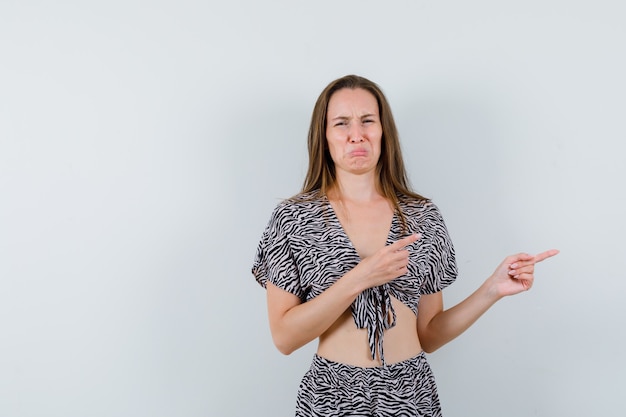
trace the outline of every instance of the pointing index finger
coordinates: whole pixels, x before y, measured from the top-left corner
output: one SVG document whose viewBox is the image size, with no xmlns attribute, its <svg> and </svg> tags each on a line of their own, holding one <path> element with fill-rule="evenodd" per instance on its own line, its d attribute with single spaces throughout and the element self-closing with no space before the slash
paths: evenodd
<svg viewBox="0 0 626 417">
<path fill-rule="evenodd" d="M 410 235 L 398 240 L 390 245 L 389 246 L 390 249 L 394 251 L 398 251 L 415 242 L 420 238 L 421 238 L 421 234 L 412 234 Z"/>
<path fill-rule="evenodd" d="M 539 254 L 535 255 L 534 259 L 536 263 L 540 262 L 550 257 L 557 255 L 559 252 L 559 250 L 553 249 L 546 251 Z"/>
</svg>

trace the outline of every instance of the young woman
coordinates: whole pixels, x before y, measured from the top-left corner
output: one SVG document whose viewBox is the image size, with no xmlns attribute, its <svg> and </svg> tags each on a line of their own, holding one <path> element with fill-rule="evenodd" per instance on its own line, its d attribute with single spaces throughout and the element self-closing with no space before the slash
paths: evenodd
<svg viewBox="0 0 626 417">
<path fill-rule="evenodd" d="M 298 390 L 296 416 L 441 416 L 441 409 L 434 378 L 424 354 L 435 350 L 462 333 L 500 298 L 531 289 L 535 264 L 559 252 L 552 250 L 536 255 L 521 253 L 507 257 L 475 292 L 453 308 L 443 310 L 442 290 L 456 279 L 457 271 L 454 250 L 441 214 L 435 204 L 409 188 L 395 123 L 387 100 L 376 84 L 362 77 L 351 75 L 333 81 L 322 92 L 314 108 L 308 138 L 309 166 L 302 192 L 276 206 L 259 245 L 252 271 L 258 282 L 266 288 L 270 329 L 277 348 L 284 354 L 288 354 L 315 339 L 319 339 L 317 353 Z"/>
</svg>

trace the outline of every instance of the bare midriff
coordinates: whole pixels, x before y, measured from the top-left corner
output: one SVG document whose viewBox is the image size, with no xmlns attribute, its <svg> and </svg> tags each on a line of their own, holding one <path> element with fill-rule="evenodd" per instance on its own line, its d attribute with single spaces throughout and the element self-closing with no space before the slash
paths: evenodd
<svg viewBox="0 0 626 417">
<path fill-rule="evenodd" d="M 330 328 L 320 336 L 317 354 L 322 357 L 335 362 L 362 367 L 374 367 L 383 365 L 378 352 L 375 359 L 372 358 L 368 342 L 367 329 L 357 329 L 350 308 L 344 312 Z M 422 351 L 417 332 L 417 325 L 416 316 L 411 309 L 395 298 L 391 297 L 393 307 L 396 313 L 396 325 L 384 332 L 383 345 L 386 364 L 393 364 L 416 356 Z"/>
</svg>

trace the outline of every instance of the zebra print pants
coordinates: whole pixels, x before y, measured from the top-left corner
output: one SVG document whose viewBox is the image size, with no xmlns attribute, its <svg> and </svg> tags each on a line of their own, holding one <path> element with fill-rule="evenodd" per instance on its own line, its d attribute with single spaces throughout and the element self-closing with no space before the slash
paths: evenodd
<svg viewBox="0 0 626 417">
<path fill-rule="evenodd" d="M 311 366 L 302 379 L 298 392 L 296 410 L 296 417 L 336 417 L 359 416 L 384 417 L 398 416 L 441 417 L 441 408 L 433 374 L 423 352 L 417 356 L 398 363 L 370 368 L 363 368 L 334 362 L 315 355 Z"/>
</svg>

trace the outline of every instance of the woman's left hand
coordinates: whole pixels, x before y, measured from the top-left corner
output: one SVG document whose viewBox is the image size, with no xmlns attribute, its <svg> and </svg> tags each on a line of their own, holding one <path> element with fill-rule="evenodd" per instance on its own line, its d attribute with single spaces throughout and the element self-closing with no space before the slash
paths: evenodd
<svg viewBox="0 0 626 417">
<path fill-rule="evenodd" d="M 490 277 L 499 297 L 510 296 L 528 290 L 532 287 L 534 280 L 534 272 L 535 264 L 556 255 L 560 252 L 556 249 L 552 249 L 539 254 L 533 255 L 525 253 L 521 253 L 507 257 L 496 269 L 493 275 Z"/>
</svg>

